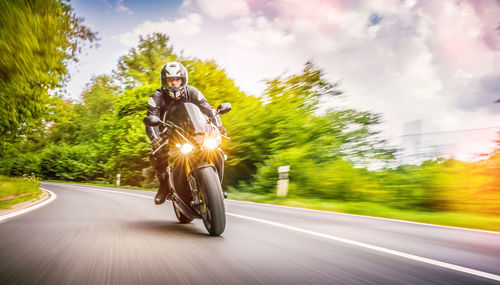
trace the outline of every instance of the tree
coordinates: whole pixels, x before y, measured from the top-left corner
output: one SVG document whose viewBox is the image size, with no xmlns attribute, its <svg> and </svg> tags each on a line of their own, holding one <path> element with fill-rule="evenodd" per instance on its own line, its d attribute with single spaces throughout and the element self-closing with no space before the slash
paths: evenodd
<svg viewBox="0 0 500 285">
<path fill-rule="evenodd" d="M 168 46 L 169 37 L 164 34 L 159 33 L 155 33 L 152 35 L 148 35 L 145 37 L 140 37 L 138 48 L 132 48 L 127 55 L 120 57 L 118 64 L 118 70 L 116 74 L 118 78 L 128 89 L 132 89 L 137 86 L 154 84 L 159 86 L 160 82 L 159 76 L 161 69 L 166 62 L 177 60 L 178 56 L 174 54 L 172 46 Z"/>
<path fill-rule="evenodd" d="M 76 105 L 76 109 L 78 117 L 76 121 L 81 127 L 78 139 L 79 142 L 84 143 L 96 141 L 99 139 L 98 134 L 103 122 L 114 119 L 115 102 L 119 97 L 119 88 L 113 81 L 112 77 L 107 75 L 102 75 L 92 78 L 91 82 L 87 84 L 85 89 L 82 94 L 83 104 Z"/>
<path fill-rule="evenodd" d="M 326 98 L 342 94 L 338 82 L 332 83 L 325 79 L 323 71 L 307 61 L 302 72 L 285 77 L 281 76 L 267 82 L 267 88 L 264 93 L 262 112 L 255 114 L 257 130 L 255 137 L 250 140 L 259 150 L 258 154 L 253 156 L 253 163 L 257 168 L 254 176 L 253 189 L 264 193 L 273 191 L 276 183 L 277 167 L 283 165 L 291 165 L 290 179 L 292 189 L 298 189 L 295 193 L 309 193 L 315 197 L 346 199 L 358 199 L 361 194 L 352 192 L 359 188 L 356 181 L 361 181 L 359 171 L 355 167 L 363 166 L 372 159 L 390 159 L 395 151 L 385 148 L 384 141 L 374 137 L 379 133 L 371 129 L 380 123 L 380 115 L 348 109 L 344 110 L 329 110 L 323 115 L 318 113 L 319 103 Z"/>
<path fill-rule="evenodd" d="M 50 98 L 49 91 L 61 85 L 67 77 L 67 70 L 66 65 L 71 59 L 75 62 L 84 42 L 96 42 L 96 35 L 89 28 L 82 24 L 82 20 L 76 17 L 67 1 L 61 0 L 18 1 L 12 0 L 0 1 L 0 10 L 3 14 L 0 19 L 0 81 L 0 137 L 2 141 L 15 139 L 34 126 L 41 124 L 41 118 L 48 113 L 48 105 Z"/>
</svg>

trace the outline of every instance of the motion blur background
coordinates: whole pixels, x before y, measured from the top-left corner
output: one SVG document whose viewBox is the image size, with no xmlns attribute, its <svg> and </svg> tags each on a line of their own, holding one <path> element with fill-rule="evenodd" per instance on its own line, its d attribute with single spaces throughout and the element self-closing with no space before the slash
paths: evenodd
<svg viewBox="0 0 500 285">
<path fill-rule="evenodd" d="M 321 1 L 270 0 L 236 1 L 134 1 L 116 0 L 72 1 L 43 0 L 39 1 L 3 1 L 0 5 L 0 104 L 0 172 L 9 176 L 32 174 L 39 178 L 83 182 L 113 183 L 121 173 L 121 184 L 154 188 L 155 181 L 141 174 L 148 167 L 150 147 L 142 124 L 149 96 L 159 85 L 159 71 L 167 61 L 181 61 L 189 70 L 189 84 L 199 89 L 214 107 L 225 101 L 233 104 L 233 110 L 221 118 L 231 139 L 222 146 L 228 156 L 224 187 L 236 197 L 265 201 L 303 203 L 321 208 L 325 205 L 354 205 L 332 209 L 369 214 L 381 214 L 381 204 L 385 212 L 404 210 L 423 212 L 452 212 L 491 216 L 500 216 L 500 18 L 500 3 L 496 1 Z M 277 168 L 290 164 L 288 197 L 276 198 Z"/>
</svg>

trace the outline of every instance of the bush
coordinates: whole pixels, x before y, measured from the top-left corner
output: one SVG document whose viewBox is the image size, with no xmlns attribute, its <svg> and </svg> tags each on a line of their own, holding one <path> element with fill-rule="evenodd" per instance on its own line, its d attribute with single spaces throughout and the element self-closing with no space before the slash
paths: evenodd
<svg viewBox="0 0 500 285">
<path fill-rule="evenodd" d="M 58 145 L 50 145 L 43 149 L 40 164 L 40 171 L 44 179 L 55 179 L 77 181 L 88 181 L 96 179 L 99 174 L 103 174 L 101 168 L 98 164 L 95 148 L 87 145 L 82 145 L 70 146 L 62 144 Z"/>
<path fill-rule="evenodd" d="M 40 177 L 40 164 L 41 158 L 40 154 L 32 152 L 26 153 L 21 153 L 14 155 L 8 157 L 0 160 L 0 173 L 10 176 L 21 176 L 30 174 L 34 174 Z"/>
<path fill-rule="evenodd" d="M 272 193 L 276 191 L 278 176 L 278 166 L 290 165 L 289 182 L 289 196 L 298 196 L 302 197 L 347 200 L 349 201 L 362 199 L 363 193 L 362 191 L 365 179 L 361 176 L 361 170 L 353 168 L 353 165 L 340 159 L 336 159 L 326 162 L 319 163 L 310 158 L 308 146 L 306 146 L 289 149 L 271 157 L 262 164 L 259 165 L 252 187 L 256 193 L 263 194 Z"/>
</svg>

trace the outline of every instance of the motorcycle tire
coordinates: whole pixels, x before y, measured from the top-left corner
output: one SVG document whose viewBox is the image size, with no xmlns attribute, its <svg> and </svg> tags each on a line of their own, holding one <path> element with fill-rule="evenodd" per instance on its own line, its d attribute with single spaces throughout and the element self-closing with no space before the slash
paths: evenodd
<svg viewBox="0 0 500 285">
<path fill-rule="evenodd" d="M 222 189 L 219 179 L 213 168 L 207 167 L 199 170 L 197 174 L 197 181 L 201 203 L 200 210 L 204 224 L 210 235 L 215 236 L 221 235 L 224 231 L 226 223 L 226 218 L 224 200 Z"/>
<path fill-rule="evenodd" d="M 190 223 L 193 219 L 186 216 L 178 209 L 175 202 L 172 202 L 175 214 L 179 222 L 183 224 Z"/>
</svg>

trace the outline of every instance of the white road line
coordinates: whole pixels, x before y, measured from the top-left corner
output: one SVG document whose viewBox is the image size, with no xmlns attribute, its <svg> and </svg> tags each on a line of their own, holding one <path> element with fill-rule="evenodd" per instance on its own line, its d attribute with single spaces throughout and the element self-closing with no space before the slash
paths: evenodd
<svg viewBox="0 0 500 285">
<path fill-rule="evenodd" d="M 336 215 L 350 216 L 382 220 L 397 222 L 411 224 L 441 228 L 470 231 L 500 235 L 500 232 L 484 230 L 465 228 L 461 227 L 449 226 L 433 224 L 403 220 L 388 218 L 372 216 L 355 214 L 344 213 L 328 211 L 301 208 L 289 206 L 260 203 L 245 201 L 234 200 L 228 199 L 232 202 L 235 202 L 245 204 L 258 205 L 262 206 L 282 208 L 296 210 L 314 212 Z"/>
<path fill-rule="evenodd" d="M 328 239 L 348 244 L 381 252 L 401 257 L 408 259 L 425 263 L 449 269 L 473 275 L 497 281 L 500 281 L 500 275 L 493 274 L 473 269 L 461 266 L 414 255 L 385 248 L 373 245 L 326 234 L 291 226 L 276 222 L 240 215 L 226 212 L 227 215 L 249 220 L 266 224 L 290 230 Z M 137 194 L 118 191 L 106 190 L 80 186 L 70 185 L 73 187 L 83 188 L 89 190 L 109 192 L 151 199 L 154 197 Z"/>
<path fill-rule="evenodd" d="M 55 200 L 57 196 L 56 195 L 55 193 L 49 190 L 43 188 L 39 188 L 48 192 L 49 192 L 50 196 L 48 199 L 42 202 L 36 204 L 27 208 L 14 212 L 4 215 L 0 216 L 0 222 L 2 222 L 6 220 L 25 213 L 29 212 L 44 206 L 50 203 Z"/>
<path fill-rule="evenodd" d="M 348 244 L 373 250 L 409 259 L 445 268 L 493 280 L 500 281 L 500 276 L 493 274 L 464 267 L 423 257 L 418 256 L 397 251 L 385 248 L 351 240 L 335 236 L 290 226 L 284 224 L 261 219 L 230 213 L 225 213 L 228 215 L 240 218 L 262 223 L 278 227 L 303 233 L 328 239 Z"/>
</svg>

